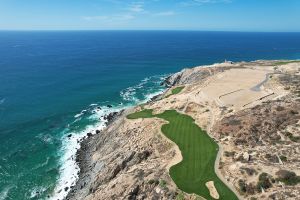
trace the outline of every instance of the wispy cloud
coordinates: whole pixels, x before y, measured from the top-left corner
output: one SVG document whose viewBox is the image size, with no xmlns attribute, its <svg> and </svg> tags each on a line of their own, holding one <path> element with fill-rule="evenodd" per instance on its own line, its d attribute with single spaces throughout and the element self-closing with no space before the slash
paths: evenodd
<svg viewBox="0 0 300 200">
<path fill-rule="evenodd" d="M 144 6 L 144 2 L 132 2 L 128 9 L 130 12 L 139 13 L 145 12 Z"/>
<path fill-rule="evenodd" d="M 176 14 L 174 11 L 163 11 L 165 12 L 160 12 L 152 14 L 155 16 L 172 16 Z"/>
<path fill-rule="evenodd" d="M 187 0 L 189 1 L 184 1 L 179 4 L 186 6 L 200 5 L 209 4 L 224 3 L 230 3 L 233 1 L 231 0 Z"/>
<path fill-rule="evenodd" d="M 87 21 L 111 21 L 109 22 L 116 21 L 123 21 L 130 20 L 135 18 L 136 17 L 130 14 L 117 14 L 119 15 L 114 15 L 108 16 L 108 15 L 92 16 L 84 16 L 83 19 Z"/>
<path fill-rule="evenodd" d="M 118 4 L 123 6 L 123 8 L 120 8 L 120 13 L 114 13 L 106 15 L 86 16 L 85 16 L 81 18 L 87 21 L 96 21 L 111 22 L 126 21 L 130 20 L 135 19 L 138 15 L 146 13 L 145 9 L 144 8 L 144 2 L 141 1 L 137 2 L 132 2 L 128 4 L 118 0 L 104 0 L 111 3 Z"/>
<path fill-rule="evenodd" d="M 133 20 L 133 19 L 141 17 L 153 16 L 158 17 L 164 17 L 176 15 L 177 14 L 173 11 L 169 10 L 170 11 L 159 11 L 161 12 L 155 11 L 150 11 L 145 9 L 145 2 L 143 1 L 134 1 L 130 3 L 125 3 L 118 0 L 104 0 L 106 1 L 122 5 L 124 7 L 119 9 L 120 13 L 115 13 L 104 15 L 86 16 L 82 17 L 83 20 L 90 21 L 100 21 L 110 23 L 116 22 Z M 152 2 L 156 2 L 160 0 L 152 0 Z"/>
</svg>

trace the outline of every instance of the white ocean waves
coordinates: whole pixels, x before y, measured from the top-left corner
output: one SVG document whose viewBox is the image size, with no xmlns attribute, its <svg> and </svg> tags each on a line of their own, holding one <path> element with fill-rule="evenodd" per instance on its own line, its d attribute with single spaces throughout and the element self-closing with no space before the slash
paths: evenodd
<svg viewBox="0 0 300 200">
<path fill-rule="evenodd" d="M 0 190 L 0 200 L 6 200 L 8 198 L 8 194 L 10 190 L 12 187 L 13 186 L 9 186 L 5 187 L 1 192 Z"/>
<path fill-rule="evenodd" d="M 123 100 L 124 101 L 129 103 L 133 105 L 143 102 L 146 100 L 149 100 L 149 96 L 151 96 L 151 94 L 160 92 L 164 90 L 164 87 L 160 85 L 162 81 L 166 76 L 167 75 L 157 75 L 155 76 L 147 77 L 140 81 L 137 85 L 129 87 L 125 89 L 120 92 L 120 95 Z"/>
</svg>

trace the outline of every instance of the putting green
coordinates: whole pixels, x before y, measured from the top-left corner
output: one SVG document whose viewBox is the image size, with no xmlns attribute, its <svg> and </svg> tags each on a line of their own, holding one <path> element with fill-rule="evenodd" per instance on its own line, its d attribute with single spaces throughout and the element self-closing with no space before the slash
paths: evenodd
<svg viewBox="0 0 300 200">
<path fill-rule="evenodd" d="M 216 176 L 214 169 L 214 165 L 218 150 L 218 145 L 214 140 L 207 135 L 207 133 L 194 123 L 194 119 L 187 115 L 181 114 L 174 110 L 169 110 L 157 115 L 153 115 L 151 110 L 144 110 L 139 112 L 134 113 L 127 116 L 128 119 L 149 118 L 156 117 L 161 118 L 169 122 L 168 124 L 164 124 L 161 128 L 162 132 L 170 139 L 176 143 L 181 151 L 183 158 L 181 162 L 175 165 L 170 168 L 170 175 L 178 187 L 184 192 L 197 194 L 207 199 L 213 199 L 210 195 L 205 183 L 209 181 L 213 181 L 218 192 L 221 200 L 236 200 L 238 199 L 234 193 Z"/>
<path fill-rule="evenodd" d="M 166 98 L 167 98 L 173 95 L 180 93 L 184 88 L 184 86 L 179 86 L 181 87 L 177 87 L 171 90 L 171 94 L 167 95 Z"/>
</svg>

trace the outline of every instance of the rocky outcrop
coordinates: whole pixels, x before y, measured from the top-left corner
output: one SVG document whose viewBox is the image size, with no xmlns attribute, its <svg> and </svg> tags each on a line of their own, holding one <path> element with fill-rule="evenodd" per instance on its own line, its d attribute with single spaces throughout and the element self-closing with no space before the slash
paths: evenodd
<svg viewBox="0 0 300 200">
<path fill-rule="evenodd" d="M 220 63 L 222 64 L 217 64 L 209 66 L 204 66 L 191 68 L 187 68 L 168 77 L 164 80 L 162 84 L 168 87 L 171 87 L 176 85 L 180 85 L 196 83 L 204 80 L 208 77 L 216 74 L 220 72 L 223 72 L 232 68 L 242 68 L 244 67 L 238 64 L 226 63 Z"/>
<path fill-rule="evenodd" d="M 155 127 L 153 122 L 141 122 L 143 126 L 132 126 L 133 121 L 127 120 L 125 116 L 130 112 L 129 110 L 116 114 L 112 114 L 114 120 L 110 122 L 109 126 L 98 134 L 88 137 L 81 143 L 81 147 L 77 154 L 76 160 L 79 165 L 81 170 L 79 175 L 79 179 L 76 185 L 72 187 L 66 199 L 70 200 L 93 199 L 174 199 L 176 195 L 176 189 L 172 182 L 164 163 L 166 159 L 171 160 L 174 154 L 170 147 L 169 143 L 164 140 L 159 139 L 151 130 L 145 130 L 143 125 Z M 160 185 L 160 181 L 165 181 L 167 185 Z"/>
</svg>

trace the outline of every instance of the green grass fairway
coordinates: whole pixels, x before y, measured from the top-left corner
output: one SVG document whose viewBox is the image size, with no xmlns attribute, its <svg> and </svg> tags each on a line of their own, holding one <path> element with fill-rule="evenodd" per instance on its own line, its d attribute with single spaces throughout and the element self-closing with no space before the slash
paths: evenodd
<svg viewBox="0 0 300 200">
<path fill-rule="evenodd" d="M 127 116 L 128 119 L 134 119 L 145 118 L 149 118 L 153 117 L 152 112 L 152 110 L 146 109 L 140 112 L 138 112 L 128 115 Z"/>
<path fill-rule="evenodd" d="M 207 133 L 194 123 L 194 119 L 187 115 L 181 114 L 174 110 L 169 110 L 157 115 L 153 115 L 151 110 L 143 110 L 143 111 L 131 114 L 127 116 L 128 119 L 147 118 L 158 117 L 170 122 L 162 126 L 161 130 L 166 136 L 177 144 L 182 153 L 183 161 L 178 164 L 171 167 L 170 174 L 177 186 L 184 192 L 197 194 L 207 199 L 213 199 L 210 195 L 205 183 L 209 181 L 213 181 L 218 192 L 221 200 L 236 200 L 238 199 L 234 193 L 219 179 L 215 173 L 214 168 L 215 159 L 218 152 L 218 145 L 207 134 Z"/>
<path fill-rule="evenodd" d="M 166 98 L 167 98 L 173 95 L 180 93 L 184 88 L 184 86 L 179 86 L 181 87 L 177 87 L 173 89 L 172 88 L 171 94 L 167 95 Z"/>
<path fill-rule="evenodd" d="M 299 63 L 300 61 L 298 60 L 294 60 L 296 61 L 287 61 L 277 62 L 273 64 L 275 65 L 284 65 L 292 63 Z"/>
</svg>

